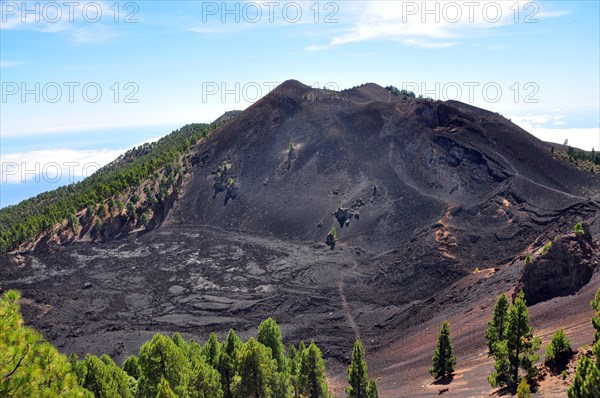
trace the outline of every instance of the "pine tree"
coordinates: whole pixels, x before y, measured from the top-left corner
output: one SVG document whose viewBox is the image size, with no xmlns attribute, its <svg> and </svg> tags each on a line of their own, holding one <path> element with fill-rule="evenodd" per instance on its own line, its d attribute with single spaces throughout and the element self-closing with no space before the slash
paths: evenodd
<svg viewBox="0 0 600 398">
<path fill-rule="evenodd" d="M 234 352 L 239 349 L 243 346 L 243 343 L 239 337 L 235 332 L 233 329 L 230 329 L 223 347 L 224 350 L 228 355 L 233 356 Z"/>
<path fill-rule="evenodd" d="M 447 378 L 451 377 L 454 370 L 454 366 L 456 363 L 456 358 L 453 351 L 450 334 L 450 326 L 448 321 L 444 321 L 441 328 L 436 349 L 433 356 L 433 365 L 429 372 L 436 378 Z"/>
<path fill-rule="evenodd" d="M 538 357 L 535 353 L 540 347 L 541 341 L 533 336 L 533 328 L 529 326 L 529 316 L 525 301 L 523 292 L 519 292 L 514 302 L 509 308 L 505 332 L 505 340 L 498 342 L 494 345 L 495 371 L 488 379 L 490 383 L 493 387 L 500 386 L 506 386 L 514 393 L 521 379 L 519 372 L 520 370 L 524 370 L 529 381 L 534 375 L 536 370 L 534 364 Z"/>
<path fill-rule="evenodd" d="M 186 357 L 187 357 L 189 363 L 189 367 L 192 369 L 198 366 L 199 362 L 203 362 L 203 363 L 207 362 L 206 358 L 204 354 L 203 348 L 195 339 L 191 338 L 188 344 Z"/>
<path fill-rule="evenodd" d="M 190 398 L 223 398 L 224 395 L 221 386 L 221 378 L 219 372 L 212 367 L 207 363 L 201 360 L 196 362 L 194 367 L 192 370 L 190 384 L 188 389 Z"/>
<path fill-rule="evenodd" d="M 292 387 L 292 392 L 293 398 L 299 398 L 300 394 L 299 387 L 299 381 L 301 365 L 302 355 L 302 351 L 297 350 L 293 343 L 288 349 L 288 359 L 290 379 L 290 383 Z"/>
<path fill-rule="evenodd" d="M 327 398 L 329 395 L 326 380 L 325 367 L 321 352 L 314 342 L 311 342 L 307 349 L 302 352 L 301 357 L 301 366 L 299 378 L 299 389 L 302 395 L 308 398 Z"/>
<path fill-rule="evenodd" d="M 93 393 L 96 398 L 108 398 L 112 397 L 133 398 L 133 394 L 130 388 L 129 376 L 122 369 L 118 367 L 110 357 L 105 354 L 99 358 L 93 355 L 87 354 L 83 362 L 86 369 L 86 376 L 82 383 L 84 387 Z"/>
<path fill-rule="evenodd" d="M 288 368 L 290 375 L 290 384 L 292 388 L 292 395 L 296 398 L 300 398 L 299 383 L 301 371 L 302 357 L 303 352 L 305 352 L 307 348 L 304 342 L 302 340 L 298 345 L 298 349 L 293 345 L 290 346 L 288 350 Z"/>
<path fill-rule="evenodd" d="M 275 380 L 275 385 L 273 393 L 274 397 L 279 398 L 286 398 L 288 395 L 288 390 L 290 389 L 288 372 L 285 355 L 285 348 L 282 342 L 282 335 L 281 330 L 273 318 L 268 318 L 259 325 L 257 338 L 258 342 L 269 348 L 277 364 L 277 372 L 274 376 Z"/>
<path fill-rule="evenodd" d="M 531 391 L 530 386 L 526 379 L 522 379 L 517 388 L 516 394 L 517 398 L 530 398 L 531 396 Z"/>
<path fill-rule="evenodd" d="M 141 373 L 138 383 L 138 390 L 140 395 L 146 397 L 153 397 L 157 395 L 159 383 L 164 379 L 168 384 L 171 390 L 178 395 L 184 395 L 187 390 L 191 374 L 191 370 L 190 361 L 176 344 L 167 336 L 160 334 L 155 334 L 151 341 L 144 343 L 140 349 L 139 364 Z"/>
<path fill-rule="evenodd" d="M 594 298 L 590 303 L 595 313 L 594 317 L 592 319 L 592 323 L 594 327 L 596 330 L 595 337 L 594 341 L 596 342 L 600 341 L 600 287 L 595 294 Z"/>
<path fill-rule="evenodd" d="M 576 368 L 576 373 L 572 384 L 567 392 L 569 398 L 594 398 L 598 397 L 598 391 L 600 391 L 600 370 L 597 364 L 584 355 L 579 361 Z"/>
<path fill-rule="evenodd" d="M 495 359 L 494 367 L 494 371 L 488 378 L 489 383 L 494 387 L 499 386 L 505 386 L 509 385 L 510 381 L 511 369 L 509 361 L 508 350 L 507 346 L 506 341 L 498 341 L 494 346 L 494 353 L 493 355 Z"/>
<path fill-rule="evenodd" d="M 221 385 L 222 391 L 223 389 L 224 398 L 233 398 L 233 394 L 232 389 L 233 379 L 235 375 L 235 363 L 233 359 L 227 352 L 223 350 L 220 354 L 218 361 L 217 368 L 218 373 L 219 371 Z"/>
<path fill-rule="evenodd" d="M 217 367 L 217 361 L 218 361 L 221 348 L 221 345 L 216 334 L 215 333 L 211 333 L 206 343 L 203 348 L 203 353 L 205 357 L 207 362 L 213 367 Z"/>
<path fill-rule="evenodd" d="M 576 373 L 572 384 L 567 392 L 569 398 L 596 398 L 600 389 L 600 342 L 597 341 L 592 348 L 593 355 L 595 356 L 595 362 L 590 359 L 587 355 L 583 355 L 578 362 L 576 369 Z M 595 304 L 594 301 L 598 299 L 598 291 L 592 303 L 593 308 Z"/>
<path fill-rule="evenodd" d="M 346 388 L 347 398 L 367 398 L 368 376 L 368 367 L 364 357 L 364 350 L 360 338 L 357 338 L 354 345 L 351 362 L 348 371 L 348 379 L 350 386 Z"/>
<path fill-rule="evenodd" d="M 233 381 L 235 374 L 235 360 L 236 352 L 244 345 L 233 329 L 230 329 L 219 358 L 217 369 L 221 376 L 221 382 L 224 395 L 225 398 L 233 398 L 233 390 L 232 392 Z"/>
<path fill-rule="evenodd" d="M 136 379 L 139 379 L 140 375 L 139 358 L 134 355 L 132 355 L 125 360 L 122 366 L 123 370 L 130 376 Z"/>
<path fill-rule="evenodd" d="M 367 395 L 366 393 L 367 398 L 379 398 L 379 395 L 377 386 L 376 381 L 374 378 L 370 378 L 369 381 L 367 388 Z"/>
<path fill-rule="evenodd" d="M 169 383 L 163 378 L 161 378 L 159 383 L 157 387 L 157 391 L 156 398 L 178 398 L 178 396 L 174 393 L 170 387 Z"/>
<path fill-rule="evenodd" d="M 268 318 L 259 325 L 257 341 L 271 349 L 272 355 L 276 361 L 280 372 L 285 368 L 285 348 L 282 342 L 282 333 L 276 322 L 272 318 Z"/>
<path fill-rule="evenodd" d="M 187 355 L 188 345 L 188 343 L 184 340 L 180 334 L 176 332 L 175 334 L 174 332 L 172 339 L 175 344 L 175 345 L 179 347 L 183 353 Z"/>
<path fill-rule="evenodd" d="M 72 371 L 76 374 L 79 385 L 83 386 L 87 373 L 87 368 L 84 361 L 80 361 L 78 355 L 73 352 L 69 357 L 69 362 L 71 366 Z"/>
<path fill-rule="evenodd" d="M 584 384 L 584 388 L 588 391 L 592 392 L 596 392 L 600 391 L 600 342 L 597 342 L 593 347 L 593 351 L 595 358 L 595 360 L 593 368 L 590 372 L 585 383 Z"/>
<path fill-rule="evenodd" d="M 118 394 L 121 398 L 134 397 L 134 391 L 132 390 L 132 386 L 135 386 L 135 390 L 137 390 L 137 382 L 132 378 L 113 361 L 111 357 L 104 353 L 100 358 L 100 359 L 105 365 L 113 384 Z"/>
<path fill-rule="evenodd" d="M 78 385 L 77 378 L 68 359 L 57 351 L 51 344 L 43 340 L 42 336 L 31 328 L 24 326 L 18 302 L 20 295 L 16 290 L 7 290 L 0 298 L 0 396 L 5 397 L 90 397 L 91 393 Z"/>
<path fill-rule="evenodd" d="M 306 349 L 306 345 L 305 345 L 304 341 L 300 341 L 300 342 L 298 346 L 298 352 L 300 353 L 304 351 Z"/>
<path fill-rule="evenodd" d="M 237 358 L 237 373 L 239 377 L 236 381 L 234 388 L 235 392 L 234 396 L 238 398 L 272 398 L 275 376 L 277 369 L 277 363 L 272 357 L 271 350 L 252 338 L 250 338 L 239 351 Z"/>
<path fill-rule="evenodd" d="M 508 300 L 505 294 L 503 292 L 499 297 L 493 309 L 492 318 L 489 322 L 485 335 L 489 353 L 493 355 L 494 345 L 498 342 L 504 340 L 504 331 L 508 312 L 509 304 Z"/>
</svg>

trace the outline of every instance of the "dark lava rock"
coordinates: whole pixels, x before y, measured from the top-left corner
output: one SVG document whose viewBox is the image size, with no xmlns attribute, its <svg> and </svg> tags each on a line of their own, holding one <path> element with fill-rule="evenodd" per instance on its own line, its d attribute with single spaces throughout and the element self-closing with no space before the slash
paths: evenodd
<svg viewBox="0 0 600 398">
<path fill-rule="evenodd" d="M 600 263 L 600 255 L 587 227 L 583 236 L 577 236 L 573 234 L 558 236 L 544 255 L 541 251 L 533 257 L 531 262 L 524 267 L 517 291 L 522 288 L 529 306 L 556 297 L 573 294 L 589 282 L 594 272 Z"/>
<path fill-rule="evenodd" d="M 360 198 L 354 200 L 350 206 L 348 207 L 343 206 L 338 208 L 333 214 L 336 219 L 341 227 L 348 226 L 352 218 L 359 219 L 360 215 L 358 209 L 365 205 L 364 201 Z"/>
</svg>

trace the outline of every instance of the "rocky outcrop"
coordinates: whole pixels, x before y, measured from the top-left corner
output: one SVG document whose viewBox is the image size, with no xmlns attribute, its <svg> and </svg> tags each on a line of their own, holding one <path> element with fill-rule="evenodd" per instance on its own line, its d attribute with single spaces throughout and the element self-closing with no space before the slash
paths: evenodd
<svg viewBox="0 0 600 398">
<path fill-rule="evenodd" d="M 578 236 L 574 234 L 563 235 L 548 243 L 531 256 L 531 260 L 524 267 L 517 291 L 523 289 L 528 306 L 557 297 L 573 294 L 589 282 L 594 272 L 600 263 L 600 256 L 597 246 L 590 235 L 589 229 L 585 228 L 585 234 Z"/>
<path fill-rule="evenodd" d="M 336 219 L 341 227 L 348 226 L 353 218 L 358 220 L 360 216 L 359 208 L 365 205 L 364 201 L 360 198 L 353 200 L 350 206 L 343 206 L 338 208 L 333 214 Z"/>
<path fill-rule="evenodd" d="M 227 161 L 223 161 L 216 169 L 213 173 L 214 182 L 213 187 L 214 192 L 213 199 L 221 192 L 225 192 L 224 206 L 226 205 L 230 199 L 235 199 L 239 193 L 240 189 L 240 184 L 231 172 L 231 163 Z"/>
</svg>

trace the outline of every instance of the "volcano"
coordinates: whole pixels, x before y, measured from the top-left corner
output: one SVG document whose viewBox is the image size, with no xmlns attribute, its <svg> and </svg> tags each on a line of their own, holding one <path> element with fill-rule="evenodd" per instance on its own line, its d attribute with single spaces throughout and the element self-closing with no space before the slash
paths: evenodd
<svg viewBox="0 0 600 398">
<path fill-rule="evenodd" d="M 123 228 L 103 237 L 91 237 L 84 213 L 77 213 L 85 228 L 66 242 L 50 245 L 46 237 L 33 247 L 3 255 L 0 276 L 2 289 L 15 288 L 22 291 L 24 317 L 63 352 L 107 354 L 122 361 L 155 333 L 178 331 L 203 341 L 212 330 L 224 335 L 232 326 L 244 337 L 269 315 L 278 321 L 288 341 L 313 340 L 324 348 L 332 385 L 343 382 L 354 338 L 359 335 L 365 344 L 371 373 L 380 377 L 380 390 L 383 397 L 436 395 L 440 387 L 430 385 L 427 372 L 441 320 L 449 319 L 453 325 L 458 358 L 457 377 L 444 395 L 458 397 L 487 395 L 491 390 L 485 379 L 491 370 L 491 359 L 486 357 L 483 331 L 499 292 L 514 291 L 523 272 L 526 256 L 557 236 L 569 234 L 577 221 L 585 224 L 590 247 L 598 251 L 591 237 L 600 234 L 600 177 L 555 156 L 552 144 L 544 143 L 499 114 L 454 101 L 441 102 L 393 92 L 371 83 L 340 92 L 316 89 L 290 79 L 244 111 L 228 113 L 211 134 L 190 146 L 185 155 L 187 162 L 181 185 L 161 214 L 144 228 Z M 533 325 L 543 334 L 563 326 L 574 345 L 587 342 L 593 335 L 588 304 L 598 284 L 597 264 L 589 262 L 585 280 L 578 280 L 577 290 L 558 296 L 547 295 L 531 309 Z M 564 396 L 565 387 L 548 387 L 548 396 Z M 335 228 L 334 244 L 325 238 Z"/>
</svg>

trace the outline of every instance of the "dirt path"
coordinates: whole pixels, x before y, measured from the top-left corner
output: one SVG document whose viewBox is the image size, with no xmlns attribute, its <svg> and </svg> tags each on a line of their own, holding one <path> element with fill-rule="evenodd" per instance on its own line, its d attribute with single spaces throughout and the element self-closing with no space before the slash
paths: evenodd
<svg viewBox="0 0 600 398">
<path fill-rule="evenodd" d="M 355 270 L 358 266 L 358 262 L 354 261 L 352 267 L 341 272 L 340 277 L 338 284 L 338 290 L 342 305 L 344 316 L 358 339 L 360 334 L 359 329 L 356 323 L 354 318 L 351 313 L 344 291 L 345 282 L 345 278 L 347 274 Z"/>
</svg>

